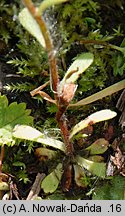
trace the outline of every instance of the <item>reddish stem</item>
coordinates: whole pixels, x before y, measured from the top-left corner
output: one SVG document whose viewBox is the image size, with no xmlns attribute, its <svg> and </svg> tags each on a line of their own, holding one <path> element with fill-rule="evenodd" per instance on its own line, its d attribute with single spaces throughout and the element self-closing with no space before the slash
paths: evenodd
<svg viewBox="0 0 125 216">
<path fill-rule="evenodd" d="M 56 115 L 56 119 L 58 123 L 59 127 L 61 130 L 61 131 L 64 141 L 66 148 L 66 155 L 68 155 L 72 157 L 73 155 L 74 150 L 73 145 L 70 141 L 69 136 L 70 138 L 70 134 L 68 128 L 66 116 L 65 117 L 64 113 L 66 110 L 65 106 L 63 111 L 63 109 L 61 110 L 59 106 L 59 109 Z"/>
<path fill-rule="evenodd" d="M 54 50 L 51 38 L 46 25 L 44 21 L 42 16 L 39 15 L 37 11 L 38 11 L 31 0 L 23 0 L 24 3 L 34 18 L 38 24 L 40 28 L 45 41 L 47 53 L 48 53 L 48 57 L 50 68 L 50 84 L 52 81 L 52 89 L 54 93 L 54 96 L 57 101 L 58 107 L 58 111 L 56 117 L 56 119 L 61 130 L 64 140 L 64 142 L 66 146 L 66 154 L 72 156 L 73 154 L 73 146 L 69 139 L 69 131 L 68 129 L 66 117 L 64 115 L 65 112 L 68 105 L 68 104 L 65 103 L 65 100 L 60 101 L 60 95 L 58 95 L 59 76 L 58 77 L 57 63 L 54 52 Z"/>
<path fill-rule="evenodd" d="M 24 3 L 32 15 L 34 17 L 40 28 L 45 41 L 47 51 L 48 55 L 48 58 L 50 66 L 50 76 L 52 80 L 49 81 L 52 81 L 52 87 L 54 92 L 55 98 L 56 100 L 57 94 L 57 88 L 59 81 L 57 66 L 56 57 L 55 59 L 54 49 L 51 38 L 50 39 L 50 35 L 46 25 L 44 21 L 42 16 L 40 16 L 37 12 L 37 8 L 36 8 L 31 0 L 23 0 Z"/>
</svg>

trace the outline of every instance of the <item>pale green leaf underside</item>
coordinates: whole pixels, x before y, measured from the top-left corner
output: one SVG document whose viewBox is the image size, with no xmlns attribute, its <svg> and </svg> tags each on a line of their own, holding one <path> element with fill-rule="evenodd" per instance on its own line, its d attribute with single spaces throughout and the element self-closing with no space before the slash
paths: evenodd
<svg viewBox="0 0 125 216">
<path fill-rule="evenodd" d="M 95 123 L 103 121 L 114 118 L 117 114 L 117 113 L 108 109 L 106 109 L 104 110 L 98 111 L 92 114 L 85 119 L 81 121 L 73 127 L 73 128 L 70 134 L 70 139 L 78 132 L 85 128 L 90 124 L 95 124 Z"/>
<path fill-rule="evenodd" d="M 24 8 L 19 14 L 19 20 L 23 27 L 32 35 L 36 38 L 41 45 L 45 48 L 45 41 L 39 26 L 35 19 L 33 18 L 31 14 L 27 8 Z"/>
<path fill-rule="evenodd" d="M 46 136 L 42 133 L 36 129 L 30 126 L 24 125 L 18 125 L 14 128 L 13 135 L 16 138 L 28 140 L 44 144 L 44 145 L 53 147 L 65 152 L 65 147 L 64 143 L 60 141 L 53 138 L 50 138 Z"/>
<path fill-rule="evenodd" d="M 91 161 L 79 156 L 76 156 L 76 161 L 78 164 L 79 165 L 82 167 L 86 169 L 94 175 L 96 175 L 102 178 L 104 178 L 106 173 L 106 164 L 102 162 L 99 162 L 101 163 Z"/>
<path fill-rule="evenodd" d="M 45 193 L 53 193 L 57 188 L 60 182 L 62 175 L 63 171 L 63 167 L 61 163 L 59 163 L 54 171 L 49 174 L 49 175 L 44 178 L 41 184 L 41 187 Z"/>
</svg>

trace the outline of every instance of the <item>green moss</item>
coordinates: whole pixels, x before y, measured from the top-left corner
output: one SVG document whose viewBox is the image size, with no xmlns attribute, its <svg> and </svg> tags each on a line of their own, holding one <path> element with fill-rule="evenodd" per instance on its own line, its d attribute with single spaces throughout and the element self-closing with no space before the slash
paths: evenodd
<svg viewBox="0 0 125 216">
<path fill-rule="evenodd" d="M 124 200 L 125 198 L 125 180 L 123 176 L 115 176 L 111 179 L 113 180 L 108 180 L 106 183 L 106 179 L 102 186 L 97 186 L 99 187 L 95 188 L 93 195 L 93 200 Z"/>
</svg>

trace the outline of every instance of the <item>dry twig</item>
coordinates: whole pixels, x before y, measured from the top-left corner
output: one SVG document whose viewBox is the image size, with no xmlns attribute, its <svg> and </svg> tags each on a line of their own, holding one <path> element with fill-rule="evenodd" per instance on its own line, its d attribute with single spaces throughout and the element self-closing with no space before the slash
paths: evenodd
<svg viewBox="0 0 125 216">
<path fill-rule="evenodd" d="M 40 185 L 42 180 L 44 179 L 45 175 L 44 173 L 38 173 L 36 177 L 35 181 L 28 195 L 26 200 L 32 200 L 36 198 L 34 197 L 37 197 L 41 189 Z"/>
</svg>

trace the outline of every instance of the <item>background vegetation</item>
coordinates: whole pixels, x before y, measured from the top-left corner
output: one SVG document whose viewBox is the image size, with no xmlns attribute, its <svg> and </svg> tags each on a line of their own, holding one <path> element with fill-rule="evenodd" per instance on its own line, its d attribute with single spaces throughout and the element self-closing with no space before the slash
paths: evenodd
<svg viewBox="0 0 125 216">
<path fill-rule="evenodd" d="M 45 11 L 44 17 L 52 37 L 55 49 L 54 51 L 58 61 L 58 68 L 61 79 L 71 64 L 74 57 L 84 52 L 91 52 L 94 56 L 94 62 L 78 80 L 79 85 L 73 101 L 74 102 L 91 95 L 125 78 L 125 53 L 124 49 L 125 45 L 125 27 L 124 23 L 125 13 L 125 3 L 121 0 L 107 0 L 103 1 L 93 0 L 71 0 L 62 4 L 51 7 Z M 1 0 L 0 7 L 0 86 L 1 94 L 8 98 L 9 104 L 17 101 L 17 107 L 21 103 L 25 104 L 23 109 L 24 115 L 31 115 L 25 113 L 25 108 L 30 109 L 34 120 L 24 119 L 25 122 L 42 132 L 48 138 L 55 138 L 61 140 L 61 135 L 55 117 L 57 107 L 53 104 L 44 100 L 38 94 L 31 98 L 30 91 L 45 83 L 49 80 L 49 67 L 47 54 L 44 48 L 39 45 L 38 41 L 25 30 L 19 22 L 18 15 L 24 6 L 21 1 L 13 0 L 14 1 Z M 43 199 L 125 199 L 125 182 L 124 178 L 125 174 L 125 157 L 124 122 L 124 121 L 119 124 L 119 120 L 121 113 L 116 107 L 117 102 L 121 94 L 121 91 L 103 99 L 76 109 L 70 109 L 67 111 L 69 128 L 82 119 L 99 110 L 104 109 L 110 109 L 117 112 L 117 117 L 109 122 L 104 122 L 93 126 L 89 125 L 86 133 L 92 135 L 87 137 L 83 138 L 84 131 L 74 137 L 75 149 L 81 155 L 85 155 L 84 149 L 96 140 L 100 138 L 105 138 L 109 143 L 109 147 L 100 155 L 106 164 L 107 170 L 107 177 L 101 178 L 86 171 L 79 182 L 74 180 L 74 175 L 73 170 L 69 179 L 70 185 L 66 186 L 63 177 L 58 187 L 53 193 L 45 192 L 42 187 L 36 198 Z M 60 154 L 52 159 L 47 151 L 44 156 L 37 150 L 42 144 L 32 141 L 24 141 L 17 139 L 15 143 L 9 141 L 9 145 L 6 145 L 2 167 L 2 171 L 10 181 L 9 188 L 9 199 L 26 199 L 38 173 L 47 175 L 53 171 L 60 160 L 64 160 L 64 155 Z M 54 95 L 48 85 L 45 90 L 50 96 Z M 42 1 L 33 1 L 37 6 Z M 2 116 L 5 108 L 3 105 L 2 112 Z M 1 103 L 5 104 L 2 98 Z M 2 147 L 3 139 L 0 143 Z M 2 193 L 1 198 L 4 198 Z M 16 123 L 20 124 L 20 121 Z"/>
</svg>

